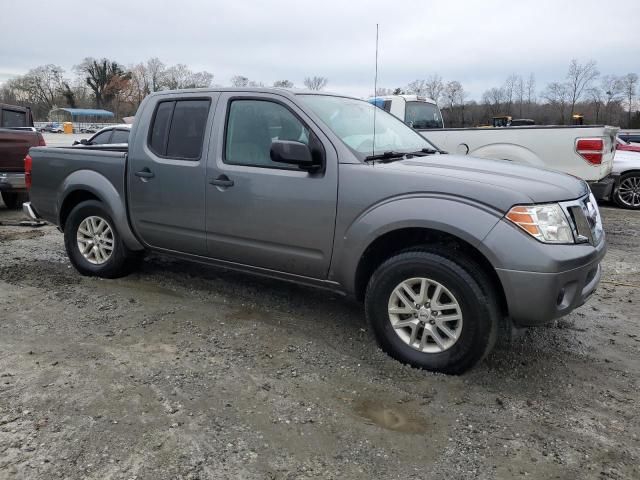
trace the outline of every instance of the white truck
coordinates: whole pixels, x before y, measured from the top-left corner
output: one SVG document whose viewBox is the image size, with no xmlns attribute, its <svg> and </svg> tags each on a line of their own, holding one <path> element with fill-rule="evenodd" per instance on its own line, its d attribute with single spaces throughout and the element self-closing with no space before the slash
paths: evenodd
<svg viewBox="0 0 640 480">
<path fill-rule="evenodd" d="M 524 126 L 500 128 L 442 128 L 442 116 L 434 101 L 423 97 L 403 95 L 392 95 L 381 97 L 374 97 L 368 101 L 393 114 L 418 131 L 437 148 L 452 153 L 477 157 L 504 160 L 564 172 L 585 180 L 589 183 L 596 198 L 609 199 L 616 179 L 611 174 L 618 128 L 609 126 Z M 431 120 L 439 118 L 438 125 L 426 126 Z M 422 104 L 421 108 L 414 104 Z"/>
</svg>

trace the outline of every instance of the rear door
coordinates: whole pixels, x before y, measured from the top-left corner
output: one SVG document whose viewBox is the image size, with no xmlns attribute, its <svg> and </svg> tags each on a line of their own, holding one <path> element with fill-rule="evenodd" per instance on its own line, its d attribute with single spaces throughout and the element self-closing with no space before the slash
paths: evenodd
<svg viewBox="0 0 640 480">
<path fill-rule="evenodd" d="M 336 212 L 338 163 L 335 149 L 317 126 L 312 123 L 299 108 L 285 97 L 274 94 L 258 93 L 223 93 L 218 103 L 214 138 L 208 163 L 206 192 L 207 202 L 206 222 L 208 254 L 213 258 L 315 278 L 326 278 L 331 257 Z M 324 157 L 325 167 L 322 172 L 310 173 L 289 165 L 272 162 L 269 154 L 272 141 L 277 139 L 297 141 L 308 144 L 311 149 Z"/>
<path fill-rule="evenodd" d="M 130 218 L 134 229 L 144 243 L 153 247 L 199 255 L 206 255 L 205 206 L 206 164 L 211 121 L 218 93 L 187 94 L 160 96 L 156 102 L 145 107 L 139 120 L 139 127 L 130 143 L 127 172 Z"/>
</svg>

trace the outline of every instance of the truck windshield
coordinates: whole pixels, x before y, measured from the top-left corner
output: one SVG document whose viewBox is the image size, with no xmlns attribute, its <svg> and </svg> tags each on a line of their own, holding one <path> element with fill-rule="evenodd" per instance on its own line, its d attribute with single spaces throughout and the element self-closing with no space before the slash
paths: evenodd
<svg viewBox="0 0 640 480">
<path fill-rule="evenodd" d="M 406 105 L 405 122 L 411 127 L 415 129 L 420 129 L 443 128 L 443 121 L 439 110 L 437 106 L 431 103 L 416 101 L 409 101 Z"/>
<path fill-rule="evenodd" d="M 392 115 L 377 107 L 365 101 L 349 98 L 325 95 L 303 95 L 299 96 L 355 154 L 361 160 L 373 155 L 381 155 L 390 151 L 407 153 L 419 151 L 424 149 L 437 150 L 437 148 L 416 132 Z M 373 124 L 375 110 L 375 148 L 374 145 L 374 131 Z"/>
</svg>

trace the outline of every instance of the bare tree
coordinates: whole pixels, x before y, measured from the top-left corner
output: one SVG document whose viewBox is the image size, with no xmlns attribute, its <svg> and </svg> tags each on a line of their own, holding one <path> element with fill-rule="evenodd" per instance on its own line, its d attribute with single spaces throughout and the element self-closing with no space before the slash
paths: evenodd
<svg viewBox="0 0 640 480">
<path fill-rule="evenodd" d="M 117 94 L 115 89 L 123 86 L 125 84 L 121 80 L 129 80 L 132 74 L 124 71 L 120 64 L 114 61 L 104 58 L 98 60 L 93 58 L 88 57 L 79 65 L 75 67 L 78 72 L 85 77 L 85 81 L 93 92 L 95 99 L 95 103 L 98 108 L 105 106 L 115 99 Z"/>
<path fill-rule="evenodd" d="M 164 88 L 165 74 L 166 68 L 165 64 L 156 57 L 155 57 L 148 60 L 146 64 L 145 68 L 147 79 L 148 86 L 151 92 L 162 90 Z"/>
<path fill-rule="evenodd" d="M 325 77 L 317 76 L 307 77 L 304 80 L 304 85 L 310 90 L 322 90 L 327 84 L 329 80 Z"/>
<path fill-rule="evenodd" d="M 586 95 L 592 104 L 595 115 L 595 124 L 599 123 L 601 109 L 604 103 L 604 92 L 597 86 L 593 86 L 586 91 Z"/>
<path fill-rule="evenodd" d="M 505 113 L 510 116 L 515 92 L 515 88 L 517 80 L 517 77 L 514 73 L 507 78 L 503 87 L 504 96 L 505 102 Z"/>
<path fill-rule="evenodd" d="M 571 110 L 570 115 L 573 116 L 575 109 L 575 104 L 581 100 L 584 93 L 591 85 L 591 83 L 600 75 L 596 67 L 596 62 L 592 60 L 583 65 L 579 64 L 576 59 L 572 59 L 570 63 L 567 75 L 567 86 L 569 94 L 569 100 L 571 103 Z"/>
<path fill-rule="evenodd" d="M 273 87 L 280 88 L 290 89 L 294 87 L 294 83 L 290 81 L 285 79 L 286 80 L 278 80 L 273 83 Z"/>
<path fill-rule="evenodd" d="M 389 88 L 382 87 L 378 87 L 375 93 L 375 96 L 382 96 L 393 95 L 393 89 Z"/>
<path fill-rule="evenodd" d="M 483 102 L 488 108 L 491 115 L 497 115 L 501 113 L 502 105 L 504 101 L 505 97 L 504 90 L 501 88 L 493 87 L 483 93 Z"/>
<path fill-rule="evenodd" d="M 522 119 L 523 113 L 523 108 L 525 93 L 525 84 L 522 76 L 518 75 L 515 82 L 514 89 L 514 93 L 519 109 L 519 115 Z"/>
<path fill-rule="evenodd" d="M 454 80 L 447 83 L 444 89 L 443 97 L 446 102 L 447 106 L 451 113 L 451 117 L 455 117 L 455 110 L 459 105 L 460 115 L 460 124 L 464 124 L 464 101 L 466 94 L 460 82 Z"/>
<path fill-rule="evenodd" d="M 406 91 L 410 94 L 420 95 L 421 96 L 426 94 L 427 90 L 427 84 L 426 80 L 421 79 L 417 79 L 406 85 Z"/>
<path fill-rule="evenodd" d="M 551 82 L 547 87 L 543 94 L 544 98 L 548 101 L 550 105 L 557 109 L 560 116 L 560 124 L 564 124 L 567 104 L 570 100 L 571 94 L 569 87 L 566 83 L 556 82 Z"/>
<path fill-rule="evenodd" d="M 243 87 L 247 87 L 249 80 L 246 76 L 236 75 L 231 78 L 231 84 L 233 87 L 237 87 L 241 88 Z"/>
<path fill-rule="evenodd" d="M 613 105 L 619 103 L 622 98 L 624 87 L 621 78 L 614 75 L 606 75 L 601 78 L 600 87 L 603 94 L 603 100 L 607 124 L 611 122 L 611 111 Z"/>
<path fill-rule="evenodd" d="M 23 77 L 22 87 L 35 103 L 41 103 L 45 105 L 48 110 L 55 106 L 57 97 L 61 95 L 63 88 L 63 74 L 64 70 L 61 67 L 49 64 L 29 70 Z"/>
<path fill-rule="evenodd" d="M 638 83 L 638 75 L 634 73 L 629 73 L 622 78 L 622 84 L 625 101 L 627 105 L 628 113 L 628 121 L 627 125 L 630 127 L 631 125 L 632 113 L 634 105 L 634 101 L 636 96 L 636 90 Z"/>
<path fill-rule="evenodd" d="M 165 79 L 164 84 L 169 90 L 182 89 L 187 88 L 187 84 L 192 74 L 191 70 L 184 64 L 177 64 L 166 69 L 164 76 Z"/>
<path fill-rule="evenodd" d="M 531 108 L 532 103 L 535 103 L 536 99 L 535 97 L 536 93 L 536 82 L 534 73 L 530 73 L 530 74 L 525 86 L 527 98 L 527 109 L 528 115 Z"/>
<path fill-rule="evenodd" d="M 425 92 L 426 96 L 432 99 L 438 104 L 441 99 L 445 86 L 443 82 L 442 77 L 437 74 L 433 74 L 427 79 L 425 87 Z"/>
</svg>

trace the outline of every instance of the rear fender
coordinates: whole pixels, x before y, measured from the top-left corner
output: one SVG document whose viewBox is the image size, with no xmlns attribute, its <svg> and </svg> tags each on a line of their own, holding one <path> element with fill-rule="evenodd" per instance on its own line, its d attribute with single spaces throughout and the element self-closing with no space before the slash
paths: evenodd
<svg viewBox="0 0 640 480">
<path fill-rule="evenodd" d="M 85 191 L 90 193 L 97 197 L 103 204 L 105 208 L 115 223 L 115 227 L 118 231 L 127 247 L 132 250 L 139 250 L 143 249 L 143 245 L 137 240 L 130 227 L 128 219 L 124 197 L 124 193 L 119 193 L 113 184 L 104 176 L 92 170 L 76 170 L 68 176 L 60 186 L 58 194 L 57 210 L 58 222 L 61 228 L 64 228 L 60 218 L 62 206 L 71 193 L 78 191 Z"/>
</svg>

